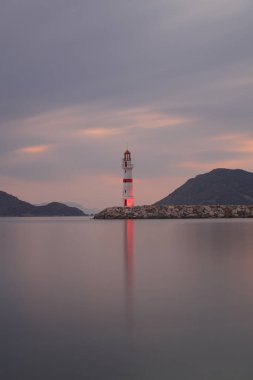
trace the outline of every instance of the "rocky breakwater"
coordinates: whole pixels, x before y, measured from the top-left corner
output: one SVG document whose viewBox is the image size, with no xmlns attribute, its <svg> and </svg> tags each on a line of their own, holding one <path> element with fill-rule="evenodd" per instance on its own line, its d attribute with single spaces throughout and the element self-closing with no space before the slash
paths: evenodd
<svg viewBox="0 0 253 380">
<path fill-rule="evenodd" d="M 156 206 L 152 205 L 150 206 L 120 207 L 113 207 L 107 208 L 94 216 L 95 219 L 181 219 L 190 218 L 188 219 L 201 218 L 253 218 L 253 205 L 191 205 L 170 205 Z"/>
</svg>

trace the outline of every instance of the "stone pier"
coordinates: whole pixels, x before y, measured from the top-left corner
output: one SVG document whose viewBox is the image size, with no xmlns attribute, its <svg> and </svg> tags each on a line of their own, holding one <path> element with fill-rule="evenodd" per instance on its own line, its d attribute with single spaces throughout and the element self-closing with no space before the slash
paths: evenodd
<svg viewBox="0 0 253 380">
<path fill-rule="evenodd" d="M 109 207 L 94 216 L 95 219 L 185 219 L 222 218 L 253 218 L 253 205 L 169 205 L 157 206 L 151 205 L 149 206 L 121 207 Z"/>
</svg>

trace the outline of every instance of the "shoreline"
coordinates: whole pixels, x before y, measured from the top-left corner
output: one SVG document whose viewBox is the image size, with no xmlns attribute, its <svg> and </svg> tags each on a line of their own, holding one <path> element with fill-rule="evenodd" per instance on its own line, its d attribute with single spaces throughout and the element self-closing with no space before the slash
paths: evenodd
<svg viewBox="0 0 253 380">
<path fill-rule="evenodd" d="M 152 205 L 148 206 L 123 207 L 109 207 L 94 215 L 94 219 L 202 219 L 235 218 L 253 218 L 253 205 L 168 205 L 156 206 Z"/>
</svg>

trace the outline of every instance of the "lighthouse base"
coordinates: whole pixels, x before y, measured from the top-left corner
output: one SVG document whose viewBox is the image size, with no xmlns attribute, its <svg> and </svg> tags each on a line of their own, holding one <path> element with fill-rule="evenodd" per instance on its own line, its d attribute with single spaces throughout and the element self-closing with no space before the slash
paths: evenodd
<svg viewBox="0 0 253 380">
<path fill-rule="evenodd" d="M 126 207 L 133 207 L 134 205 L 134 199 L 130 198 L 126 199 L 123 199 L 123 206 Z"/>
</svg>

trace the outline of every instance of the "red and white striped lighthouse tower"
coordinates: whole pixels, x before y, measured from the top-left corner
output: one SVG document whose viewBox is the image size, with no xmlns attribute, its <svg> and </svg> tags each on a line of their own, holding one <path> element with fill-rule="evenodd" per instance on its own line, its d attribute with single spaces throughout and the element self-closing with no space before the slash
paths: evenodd
<svg viewBox="0 0 253 380">
<path fill-rule="evenodd" d="M 123 195 L 122 193 L 123 199 L 123 206 L 127 207 L 131 207 L 134 206 L 133 182 L 132 173 L 133 165 L 131 162 L 131 154 L 129 150 L 127 149 L 124 153 L 124 158 L 122 159 L 123 179 Z"/>
</svg>

